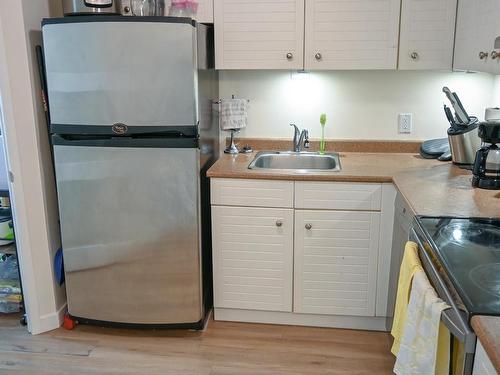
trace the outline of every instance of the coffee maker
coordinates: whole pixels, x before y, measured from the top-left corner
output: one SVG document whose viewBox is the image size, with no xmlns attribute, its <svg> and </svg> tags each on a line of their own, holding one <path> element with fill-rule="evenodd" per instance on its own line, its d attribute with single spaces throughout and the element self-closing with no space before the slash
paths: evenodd
<svg viewBox="0 0 500 375">
<path fill-rule="evenodd" d="M 500 120 L 494 120 L 485 122 L 479 124 L 478 133 L 484 145 L 477 151 L 475 161 L 473 167 L 473 173 L 472 186 L 487 189 L 500 189 L 500 148 L 496 145 L 500 143 Z"/>
</svg>

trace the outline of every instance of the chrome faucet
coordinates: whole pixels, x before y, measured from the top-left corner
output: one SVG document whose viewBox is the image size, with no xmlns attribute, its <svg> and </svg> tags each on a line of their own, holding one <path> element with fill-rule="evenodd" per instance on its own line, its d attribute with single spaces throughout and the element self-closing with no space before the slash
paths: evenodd
<svg viewBox="0 0 500 375">
<path fill-rule="evenodd" d="M 295 124 L 291 124 L 289 125 L 294 127 L 293 149 L 294 152 L 300 152 L 302 148 L 303 147 L 307 149 L 309 148 L 309 143 L 308 130 L 306 129 L 302 130 L 302 133 L 299 129 Z"/>
</svg>

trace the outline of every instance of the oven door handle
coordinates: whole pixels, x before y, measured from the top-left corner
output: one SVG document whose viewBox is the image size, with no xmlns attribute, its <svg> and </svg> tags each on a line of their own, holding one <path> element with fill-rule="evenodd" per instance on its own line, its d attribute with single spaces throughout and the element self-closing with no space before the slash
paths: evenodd
<svg viewBox="0 0 500 375">
<path fill-rule="evenodd" d="M 432 281 L 440 298 L 442 298 L 450 307 L 442 312 L 441 319 L 452 335 L 460 341 L 464 343 L 466 353 L 474 353 L 476 344 L 476 336 L 470 328 L 468 323 L 465 319 L 462 312 L 458 308 L 439 273 L 426 250 L 414 227 L 411 230 L 410 240 L 415 240 L 419 248 L 419 254 L 421 254 L 423 265 L 427 275 Z"/>
</svg>

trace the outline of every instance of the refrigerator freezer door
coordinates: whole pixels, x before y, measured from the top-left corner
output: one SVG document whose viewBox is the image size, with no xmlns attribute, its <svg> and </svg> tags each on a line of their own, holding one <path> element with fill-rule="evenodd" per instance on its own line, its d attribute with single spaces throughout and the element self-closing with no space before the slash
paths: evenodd
<svg viewBox="0 0 500 375">
<path fill-rule="evenodd" d="M 143 131 L 140 127 L 147 127 L 149 133 L 153 127 L 197 126 L 197 59 L 196 28 L 189 22 L 167 22 L 169 18 L 154 18 L 151 22 L 144 18 L 112 17 L 94 17 L 92 21 L 84 22 L 78 21 L 90 17 L 64 19 L 43 25 L 44 51 L 52 132 L 57 133 L 87 134 L 110 133 L 113 124 L 125 124 L 130 130 Z"/>
<path fill-rule="evenodd" d="M 202 292 L 200 264 L 199 177 L 199 151 L 195 149 L 65 146 L 55 145 L 54 150 L 69 311 L 72 316 L 99 321 L 134 324 L 179 324 L 199 322 L 202 318 Z"/>
</svg>

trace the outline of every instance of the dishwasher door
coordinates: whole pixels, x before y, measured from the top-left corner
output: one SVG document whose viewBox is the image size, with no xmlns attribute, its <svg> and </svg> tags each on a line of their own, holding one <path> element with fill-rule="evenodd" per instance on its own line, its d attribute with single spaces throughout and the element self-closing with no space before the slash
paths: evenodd
<svg viewBox="0 0 500 375">
<path fill-rule="evenodd" d="M 150 325 L 189 324 L 201 321 L 203 317 L 200 241 L 199 152 L 198 148 L 140 147 L 93 147 L 70 141 L 55 145 L 54 149 L 69 315 L 89 321 Z"/>
</svg>

